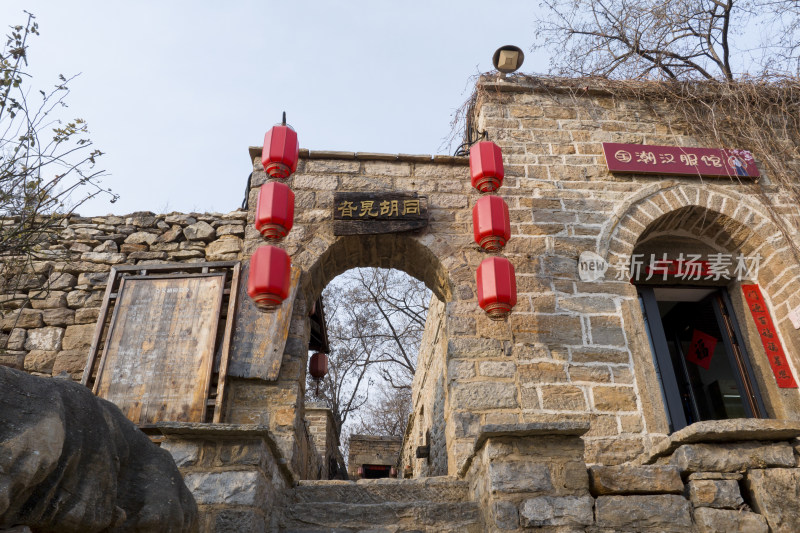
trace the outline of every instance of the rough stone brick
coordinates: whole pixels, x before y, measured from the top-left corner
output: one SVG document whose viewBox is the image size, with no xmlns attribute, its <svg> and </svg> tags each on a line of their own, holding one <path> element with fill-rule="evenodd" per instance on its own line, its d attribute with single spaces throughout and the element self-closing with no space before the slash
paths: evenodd
<svg viewBox="0 0 800 533">
<path fill-rule="evenodd" d="M 582 411 L 586 410 L 586 403 L 583 390 L 577 387 L 566 385 L 561 386 L 553 385 L 546 385 L 541 387 L 542 397 L 542 408 L 545 409 L 575 411 Z"/>
<path fill-rule="evenodd" d="M 622 466 L 610 466 L 594 465 L 589 468 L 592 494 L 597 495 L 626 494 L 654 494 L 665 493 L 682 494 L 684 487 L 679 471 L 676 467 L 651 465 L 645 466 L 626 465 Z"/>
<path fill-rule="evenodd" d="M 29 330 L 27 336 L 25 343 L 25 350 L 57 351 L 61 349 L 61 344 L 64 333 L 64 329 L 51 326 Z"/>
<path fill-rule="evenodd" d="M 222 504 L 251 506 L 255 507 L 263 504 L 263 499 L 266 493 L 266 481 L 261 473 L 254 471 L 222 471 L 218 472 L 189 472 L 184 477 L 184 481 L 199 505 Z"/>
<path fill-rule="evenodd" d="M 31 329 L 35 328 L 39 328 L 44 325 L 42 311 L 29 309 L 19 309 L 8 314 L 3 318 L 2 325 L 2 329 L 5 331 L 9 331 L 15 328 Z"/>
<path fill-rule="evenodd" d="M 592 524 L 593 520 L 592 510 L 594 501 L 590 496 L 577 497 L 573 496 L 553 497 L 544 496 L 524 500 L 520 512 L 520 523 L 524 527 L 559 526 L 588 526 Z"/>
<path fill-rule="evenodd" d="M 95 324 L 86 324 L 84 325 L 73 325 L 66 328 L 62 342 L 62 350 L 88 350 L 91 345 L 95 330 Z"/>
<path fill-rule="evenodd" d="M 549 383 L 564 382 L 568 381 L 567 375 L 565 369 L 565 365 L 561 363 L 551 362 L 538 362 L 534 363 L 517 365 L 521 383 Z"/>
<path fill-rule="evenodd" d="M 637 411 L 636 396 L 633 388 L 629 387 L 597 386 L 592 389 L 595 410 L 604 411 Z"/>
<path fill-rule="evenodd" d="M 47 373 L 51 373 L 58 351 L 54 351 L 32 350 L 25 356 L 24 369 L 29 372 Z"/>
<path fill-rule="evenodd" d="M 705 471 L 726 472 L 739 472 L 754 468 L 761 468 L 769 466 L 782 467 L 791 467 L 795 466 L 793 449 L 787 442 L 766 444 L 755 442 L 743 442 L 730 444 L 688 444 L 680 446 L 673 454 L 670 459 L 670 463 L 677 466 L 682 472 L 701 472 Z"/>
<path fill-rule="evenodd" d="M 516 370 L 516 366 L 514 362 L 500 361 L 484 361 L 479 363 L 479 372 L 482 376 L 491 377 L 507 378 L 514 377 Z"/>
<path fill-rule="evenodd" d="M 694 510 L 694 519 L 699 533 L 768 533 L 769 527 L 765 518 L 758 514 L 741 510 L 724 510 L 705 507 L 699 507 Z"/>
<path fill-rule="evenodd" d="M 498 409 L 518 406 L 516 396 L 516 388 L 513 383 L 485 382 L 469 382 L 467 383 L 456 383 L 452 389 L 453 399 L 451 403 L 452 407 L 458 409 Z"/>
<path fill-rule="evenodd" d="M 626 531 L 642 530 L 649 531 L 682 532 L 690 531 L 692 526 L 691 507 L 689 501 L 679 495 L 630 495 L 626 496 L 598 496 L 596 503 L 596 518 L 598 527 Z"/>
<path fill-rule="evenodd" d="M 491 493 L 540 492 L 548 491 L 553 489 L 548 467 L 544 464 L 525 461 L 500 461 L 496 460 L 489 463 L 488 471 Z"/>
<path fill-rule="evenodd" d="M 754 469 L 747 472 L 745 483 L 753 510 L 764 516 L 768 522 L 771 532 L 778 533 L 787 533 L 800 531 L 800 486 L 800 469 L 794 468 L 772 468 L 768 469 Z"/>
<path fill-rule="evenodd" d="M 689 495 L 690 499 L 695 507 L 708 507 L 734 509 L 739 509 L 744 503 L 740 491 L 738 482 L 734 480 L 693 480 L 688 483 Z"/>
</svg>

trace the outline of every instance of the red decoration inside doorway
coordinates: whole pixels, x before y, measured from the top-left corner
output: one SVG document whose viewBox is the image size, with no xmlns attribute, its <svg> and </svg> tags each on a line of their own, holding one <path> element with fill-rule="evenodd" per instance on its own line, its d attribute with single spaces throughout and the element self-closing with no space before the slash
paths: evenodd
<svg viewBox="0 0 800 533">
<path fill-rule="evenodd" d="M 695 329 L 692 338 L 689 349 L 686 355 L 687 361 L 694 363 L 708 371 L 711 361 L 718 339 L 711 335 L 705 333 L 699 330 Z"/>
</svg>

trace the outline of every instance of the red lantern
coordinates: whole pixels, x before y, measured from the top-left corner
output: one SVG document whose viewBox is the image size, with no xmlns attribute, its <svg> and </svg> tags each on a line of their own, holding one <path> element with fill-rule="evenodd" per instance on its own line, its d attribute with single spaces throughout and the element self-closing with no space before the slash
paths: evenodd
<svg viewBox="0 0 800 533">
<path fill-rule="evenodd" d="M 265 170 L 271 177 L 275 178 L 284 179 L 296 171 L 299 154 L 299 146 L 296 132 L 289 126 L 285 124 L 286 123 L 273 126 L 265 135 L 262 153 L 262 164 Z"/>
<path fill-rule="evenodd" d="M 473 219 L 474 241 L 487 251 L 498 251 L 502 249 L 510 237 L 510 220 L 508 207 L 504 200 L 497 196 L 490 195 L 479 198 L 473 209 Z"/>
<path fill-rule="evenodd" d="M 481 192 L 492 192 L 499 188 L 502 184 L 504 176 L 504 168 L 502 160 L 502 153 L 500 147 L 490 141 L 483 141 L 471 146 L 469 160 L 470 164 L 471 182 L 472 186 Z"/>
<path fill-rule="evenodd" d="M 283 250 L 273 246 L 266 245 L 258 248 L 251 257 L 247 289 L 248 294 L 258 308 L 262 310 L 274 310 L 289 296 L 291 264 L 288 254 Z"/>
<path fill-rule="evenodd" d="M 510 261 L 503 257 L 490 257 L 483 260 L 477 270 L 478 301 L 480 306 L 492 320 L 501 320 L 505 319 L 517 302 L 517 294 L 514 268 Z"/>
<path fill-rule="evenodd" d="M 326 353 L 318 352 L 312 355 L 309 364 L 309 372 L 314 380 L 317 381 L 322 380 L 328 371 L 328 359 Z"/>
<path fill-rule="evenodd" d="M 259 191 L 255 217 L 255 228 L 267 239 L 280 239 L 286 236 L 291 229 L 293 224 L 295 195 L 286 184 L 278 182 L 272 182 L 262 185 Z"/>
</svg>

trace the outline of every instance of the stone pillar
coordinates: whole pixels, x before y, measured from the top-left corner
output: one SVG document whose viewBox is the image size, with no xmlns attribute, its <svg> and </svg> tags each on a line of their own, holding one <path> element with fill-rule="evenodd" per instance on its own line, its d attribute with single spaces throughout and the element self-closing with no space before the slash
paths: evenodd
<svg viewBox="0 0 800 533">
<path fill-rule="evenodd" d="M 198 505 L 200 513 L 200 531 L 218 533 L 247 531 L 253 533 L 260 533 L 267 530 L 273 505 L 279 491 L 294 484 L 294 478 L 268 429 L 264 426 L 227 424 L 161 423 L 156 426 L 164 438 L 161 446 L 171 453 Z"/>
<path fill-rule="evenodd" d="M 592 525 L 594 500 L 590 494 L 586 465 L 583 459 L 584 446 L 580 436 L 589 430 L 589 422 L 581 419 L 558 422 L 536 422 L 523 424 L 483 425 L 475 442 L 473 454 L 466 464 L 462 473 L 469 482 L 473 498 L 483 510 L 485 523 L 489 530 L 517 530 L 521 528 L 548 526 L 569 526 L 581 528 Z"/>
</svg>

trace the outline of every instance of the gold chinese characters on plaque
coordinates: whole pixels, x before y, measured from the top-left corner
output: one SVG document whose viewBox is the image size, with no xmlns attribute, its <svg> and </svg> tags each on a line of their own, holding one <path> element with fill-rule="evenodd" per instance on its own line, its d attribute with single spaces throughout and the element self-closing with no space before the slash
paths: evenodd
<svg viewBox="0 0 800 533">
<path fill-rule="evenodd" d="M 427 198 L 413 193 L 396 193 L 366 192 L 348 193 L 336 192 L 334 196 L 333 216 L 334 220 L 334 235 L 376 234 L 400 232 L 417 230 L 427 226 L 428 217 L 427 208 Z"/>
</svg>

